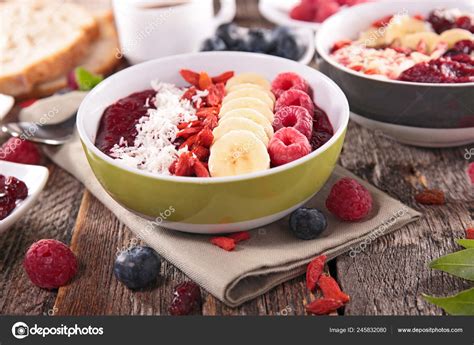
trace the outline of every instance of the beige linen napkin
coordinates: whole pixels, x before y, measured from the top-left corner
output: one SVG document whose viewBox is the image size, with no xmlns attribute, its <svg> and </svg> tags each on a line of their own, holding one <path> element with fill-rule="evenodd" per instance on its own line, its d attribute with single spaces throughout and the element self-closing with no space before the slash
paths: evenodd
<svg viewBox="0 0 474 345">
<path fill-rule="evenodd" d="M 93 174 L 86 159 L 77 136 L 73 141 L 56 150 L 49 149 L 48 154 L 54 162 L 75 176 L 107 207 L 140 238 L 209 292 L 231 307 L 235 307 L 264 293 L 281 283 L 304 273 L 306 264 L 315 256 L 325 253 L 330 258 L 349 251 L 351 256 L 355 256 L 366 248 L 376 238 L 400 228 L 418 218 L 420 214 L 397 201 L 373 187 L 361 181 L 370 191 L 374 197 L 375 207 L 369 220 L 358 223 L 345 223 L 339 221 L 328 213 L 324 206 L 324 202 L 333 183 L 343 176 L 355 176 L 339 166 L 324 188 L 307 205 L 322 210 L 328 217 L 329 227 L 320 238 L 308 241 L 298 240 L 288 228 L 288 218 L 251 232 L 251 240 L 239 243 L 234 252 L 227 252 L 209 243 L 209 236 L 188 234 L 156 227 L 153 231 L 148 231 L 150 226 L 148 221 L 135 215 L 119 205 L 105 192 Z"/>
</svg>

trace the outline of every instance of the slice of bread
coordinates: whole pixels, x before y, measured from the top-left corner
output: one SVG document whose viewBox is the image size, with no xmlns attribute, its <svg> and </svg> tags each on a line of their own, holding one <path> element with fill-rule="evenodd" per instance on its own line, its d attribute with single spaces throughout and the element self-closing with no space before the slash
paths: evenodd
<svg viewBox="0 0 474 345">
<path fill-rule="evenodd" d="M 111 12 L 105 12 L 96 18 L 99 25 L 99 37 L 91 46 L 88 54 L 75 66 L 81 66 L 91 72 L 98 74 L 109 74 L 120 62 L 119 48 L 117 34 L 115 29 L 113 17 Z M 38 98 L 48 96 L 67 86 L 67 75 L 63 75 L 41 83 L 36 84 L 32 90 L 26 94 L 22 94 L 19 98 Z"/>
<path fill-rule="evenodd" d="M 93 16 L 80 6 L 68 2 L 52 0 L 29 0 L 0 3 L 0 33 L 0 92 L 15 96 L 30 92 L 35 84 L 63 75 L 74 66 L 86 55 L 91 43 L 98 36 L 98 25 Z"/>
</svg>

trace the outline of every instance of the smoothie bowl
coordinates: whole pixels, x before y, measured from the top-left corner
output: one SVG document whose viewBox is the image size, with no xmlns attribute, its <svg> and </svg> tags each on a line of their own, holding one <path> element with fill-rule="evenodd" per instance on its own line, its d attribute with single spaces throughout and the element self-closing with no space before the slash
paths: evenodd
<svg viewBox="0 0 474 345">
<path fill-rule="evenodd" d="M 348 98 L 353 112 L 369 120 L 387 124 L 425 129 L 452 129 L 458 131 L 471 131 L 470 139 L 474 139 L 472 132 L 474 125 L 474 35 L 474 6 L 472 1 L 381 1 L 354 6 L 331 17 L 321 26 L 316 39 L 317 51 L 321 58 L 320 69 L 342 87 Z"/>
<path fill-rule="evenodd" d="M 348 103 L 342 91 L 328 78 L 314 69 L 286 59 L 249 53 L 227 52 L 213 52 L 182 55 L 150 61 L 125 69 L 103 81 L 84 100 L 78 112 L 77 127 L 86 156 L 95 175 L 106 191 L 118 202 L 129 210 L 166 228 L 197 233 L 216 233 L 246 230 L 266 225 L 285 216 L 303 204 L 320 190 L 331 174 L 341 151 L 349 117 Z"/>
</svg>

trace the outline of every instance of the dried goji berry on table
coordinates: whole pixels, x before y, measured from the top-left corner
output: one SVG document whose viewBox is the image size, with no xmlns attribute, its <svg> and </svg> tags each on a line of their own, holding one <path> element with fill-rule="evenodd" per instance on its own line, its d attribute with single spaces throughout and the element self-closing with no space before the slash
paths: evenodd
<svg viewBox="0 0 474 345">
<path fill-rule="evenodd" d="M 469 239 L 474 240 L 474 228 L 468 228 L 470 229 L 466 229 L 466 239 Z"/>
<path fill-rule="evenodd" d="M 317 284 L 318 281 L 324 269 L 324 266 L 326 262 L 327 257 L 324 255 L 322 255 L 317 257 L 310 262 L 307 267 L 306 278 L 306 282 L 307 288 L 311 291 L 312 291 L 316 288 Z"/>
<path fill-rule="evenodd" d="M 215 84 L 222 83 L 224 84 L 235 75 L 233 71 L 228 71 L 214 77 L 212 77 L 212 82 Z"/>
<path fill-rule="evenodd" d="M 198 133 L 196 143 L 201 146 L 208 148 L 212 145 L 214 138 L 214 136 L 212 132 L 209 128 L 205 127 Z"/>
<path fill-rule="evenodd" d="M 214 237 L 209 241 L 213 244 L 227 251 L 233 251 L 235 248 L 235 242 L 233 239 L 226 237 Z"/>
<path fill-rule="evenodd" d="M 431 189 L 427 189 L 415 195 L 415 199 L 418 203 L 426 205 L 441 205 L 445 204 L 445 196 L 444 192 L 440 190 Z"/>
<path fill-rule="evenodd" d="M 249 232 L 247 231 L 241 231 L 243 232 L 239 232 L 233 233 L 228 235 L 228 237 L 233 239 L 236 243 L 240 243 L 238 242 L 249 240 L 250 238 L 251 237 Z"/>
<path fill-rule="evenodd" d="M 209 88 L 213 84 L 211 79 L 209 75 L 205 72 L 201 72 L 199 75 L 199 87 L 201 90 L 205 90 Z"/>
<path fill-rule="evenodd" d="M 344 302 L 337 300 L 329 298 L 322 298 L 316 300 L 305 306 L 307 312 L 316 315 L 327 315 L 335 311 L 344 305 Z"/>
<path fill-rule="evenodd" d="M 196 72 L 187 69 L 183 69 L 179 71 L 184 80 L 190 84 L 196 87 L 200 86 L 199 85 L 200 74 Z"/>
<path fill-rule="evenodd" d="M 322 274 L 318 281 L 318 285 L 322 292 L 325 298 L 328 298 L 341 301 L 345 303 L 349 302 L 350 297 L 341 290 L 338 283 L 330 275 Z"/>
</svg>

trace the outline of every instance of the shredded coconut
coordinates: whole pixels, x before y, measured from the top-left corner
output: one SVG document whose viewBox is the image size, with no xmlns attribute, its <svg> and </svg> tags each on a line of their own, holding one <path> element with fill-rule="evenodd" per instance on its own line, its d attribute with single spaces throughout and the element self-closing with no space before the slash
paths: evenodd
<svg viewBox="0 0 474 345">
<path fill-rule="evenodd" d="M 111 156 L 129 166 L 153 173 L 165 175 L 170 175 L 169 170 L 170 166 L 180 153 L 186 151 L 187 147 L 178 151 L 173 143 L 179 130 L 176 126 L 182 122 L 193 121 L 197 119 L 193 105 L 189 100 L 182 100 L 181 98 L 185 91 L 172 84 L 164 83 L 155 80 L 151 82 L 152 88 L 157 92 L 154 101 L 155 108 L 148 109 L 147 115 L 140 118 L 136 126 L 137 134 L 133 146 L 129 146 L 127 142 L 122 139 L 111 150 Z"/>
</svg>

